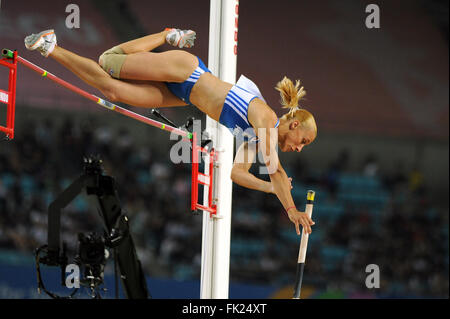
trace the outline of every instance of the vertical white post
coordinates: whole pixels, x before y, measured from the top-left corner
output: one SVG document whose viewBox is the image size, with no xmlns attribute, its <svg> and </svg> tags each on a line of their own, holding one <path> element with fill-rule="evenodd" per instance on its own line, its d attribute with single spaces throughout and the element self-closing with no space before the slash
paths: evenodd
<svg viewBox="0 0 450 319">
<path fill-rule="evenodd" d="M 214 197 L 217 201 L 217 214 L 220 218 L 211 218 L 208 212 L 203 212 L 202 253 L 201 278 L 201 284 L 200 299 L 228 299 L 229 286 L 230 243 L 231 235 L 231 214 L 232 192 L 231 170 L 233 162 L 234 138 L 227 128 L 208 117 L 207 116 L 206 129 L 212 139 L 219 156 L 218 167 L 215 173 Z M 236 80 L 238 8 L 239 0 L 211 0 L 210 11 L 210 26 L 208 68 L 222 80 L 234 84 Z M 205 188 L 204 198 L 207 202 L 207 193 Z"/>
</svg>

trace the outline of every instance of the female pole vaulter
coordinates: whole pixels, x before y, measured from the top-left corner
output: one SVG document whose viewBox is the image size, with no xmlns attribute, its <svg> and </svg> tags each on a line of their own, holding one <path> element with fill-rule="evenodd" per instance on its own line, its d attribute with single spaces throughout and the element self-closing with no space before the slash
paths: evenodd
<svg viewBox="0 0 450 319">
<path fill-rule="evenodd" d="M 280 93 L 282 106 L 289 109 L 280 119 L 265 101 L 256 85 L 243 75 L 235 85 L 223 81 L 213 75 L 199 58 L 183 50 L 171 50 L 159 53 L 148 52 L 166 42 L 179 48 L 189 48 L 193 46 L 196 35 L 194 31 L 166 28 L 164 31 L 126 42 L 104 52 L 99 58 L 98 63 L 90 59 L 80 56 L 57 45 L 56 35 L 52 29 L 27 36 L 25 40 L 26 49 L 39 51 L 43 56 L 52 58 L 71 71 L 85 82 L 101 91 L 109 100 L 116 101 L 139 107 L 161 107 L 180 106 L 192 104 L 213 119 L 228 127 L 234 135 L 241 135 L 245 141 L 237 151 L 231 178 L 237 184 L 252 189 L 276 194 L 291 221 L 295 224 L 296 232 L 300 236 L 300 224 L 309 235 L 314 223 L 305 213 L 297 210 L 291 195 L 291 182 L 280 163 L 277 152 L 277 144 L 283 152 L 300 152 L 304 146 L 313 142 L 317 134 L 317 126 L 311 113 L 298 107 L 298 102 L 306 93 L 298 80 L 295 85 L 286 77 L 275 86 Z M 248 146 L 255 142 L 260 149 L 270 177 L 270 183 L 260 179 L 248 172 L 257 153 L 257 148 Z"/>
</svg>

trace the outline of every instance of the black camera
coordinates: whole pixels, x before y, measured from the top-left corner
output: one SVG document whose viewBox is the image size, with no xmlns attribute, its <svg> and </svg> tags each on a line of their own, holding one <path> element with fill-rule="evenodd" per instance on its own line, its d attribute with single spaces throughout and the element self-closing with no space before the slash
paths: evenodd
<svg viewBox="0 0 450 319">
<path fill-rule="evenodd" d="M 78 235 L 79 245 L 78 250 L 78 254 L 75 258 L 75 263 L 79 265 L 83 271 L 84 275 L 84 279 L 80 281 L 81 285 L 91 287 L 89 288 L 94 289 L 103 283 L 104 275 L 104 270 L 107 259 L 109 257 L 109 253 L 105 245 L 105 240 L 103 236 L 101 236 L 94 232 L 87 235 L 80 233 Z"/>
<path fill-rule="evenodd" d="M 105 244 L 105 239 L 101 236 L 95 233 L 88 234 L 87 236 L 82 233 L 78 234 L 79 245 L 77 258 L 82 264 L 89 265 L 100 265 L 105 263 L 106 259 L 105 253 L 106 249 Z"/>
</svg>

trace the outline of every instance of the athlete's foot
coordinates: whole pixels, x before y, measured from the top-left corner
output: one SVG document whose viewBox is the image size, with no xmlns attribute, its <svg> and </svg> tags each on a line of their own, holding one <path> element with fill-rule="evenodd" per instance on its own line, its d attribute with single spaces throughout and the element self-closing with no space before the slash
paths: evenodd
<svg viewBox="0 0 450 319">
<path fill-rule="evenodd" d="M 29 50 L 36 50 L 40 52 L 43 56 L 47 57 L 54 49 L 57 43 L 56 35 L 53 29 L 47 30 L 41 32 L 37 34 L 32 34 L 26 37 L 24 41 L 25 43 L 25 47 Z"/>
<path fill-rule="evenodd" d="M 174 28 L 167 28 L 164 30 L 169 31 L 169 32 L 166 37 L 166 42 L 173 46 L 175 46 L 181 48 L 190 48 L 194 46 L 194 40 L 196 39 L 196 35 L 195 31 L 189 30 L 182 30 Z"/>
</svg>

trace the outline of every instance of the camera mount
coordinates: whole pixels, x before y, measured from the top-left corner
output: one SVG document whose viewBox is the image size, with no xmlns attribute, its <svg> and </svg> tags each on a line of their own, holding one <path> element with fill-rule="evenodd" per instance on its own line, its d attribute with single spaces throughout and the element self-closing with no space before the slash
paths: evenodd
<svg viewBox="0 0 450 319">
<path fill-rule="evenodd" d="M 87 236 L 83 234 L 78 234 L 79 246 L 78 254 L 74 261 L 84 268 L 85 279 L 79 282 L 90 287 L 93 297 L 101 298 L 97 290 L 99 285 L 103 283 L 103 270 L 106 262 L 105 247 L 113 249 L 115 265 L 119 268 L 122 285 L 126 298 L 133 299 L 145 299 L 151 297 L 147 289 L 145 278 L 129 229 L 129 220 L 119 201 L 114 178 L 103 174 L 102 161 L 98 156 L 91 156 L 84 159 L 84 173 L 71 184 L 49 205 L 48 214 L 48 244 L 36 249 L 36 264 L 39 290 L 43 289 L 51 298 L 63 298 L 48 291 L 43 284 L 39 267 L 40 263 L 52 266 L 60 266 L 62 283 L 64 285 L 65 268 L 68 263 L 65 243 L 60 243 L 60 228 L 61 210 L 66 207 L 69 203 L 85 189 L 87 194 L 95 196 L 97 200 L 98 212 L 103 221 L 104 237 L 92 233 Z M 76 290 L 72 294 L 65 298 L 72 298 Z M 42 251 L 46 252 L 45 256 L 40 256 Z"/>
</svg>

